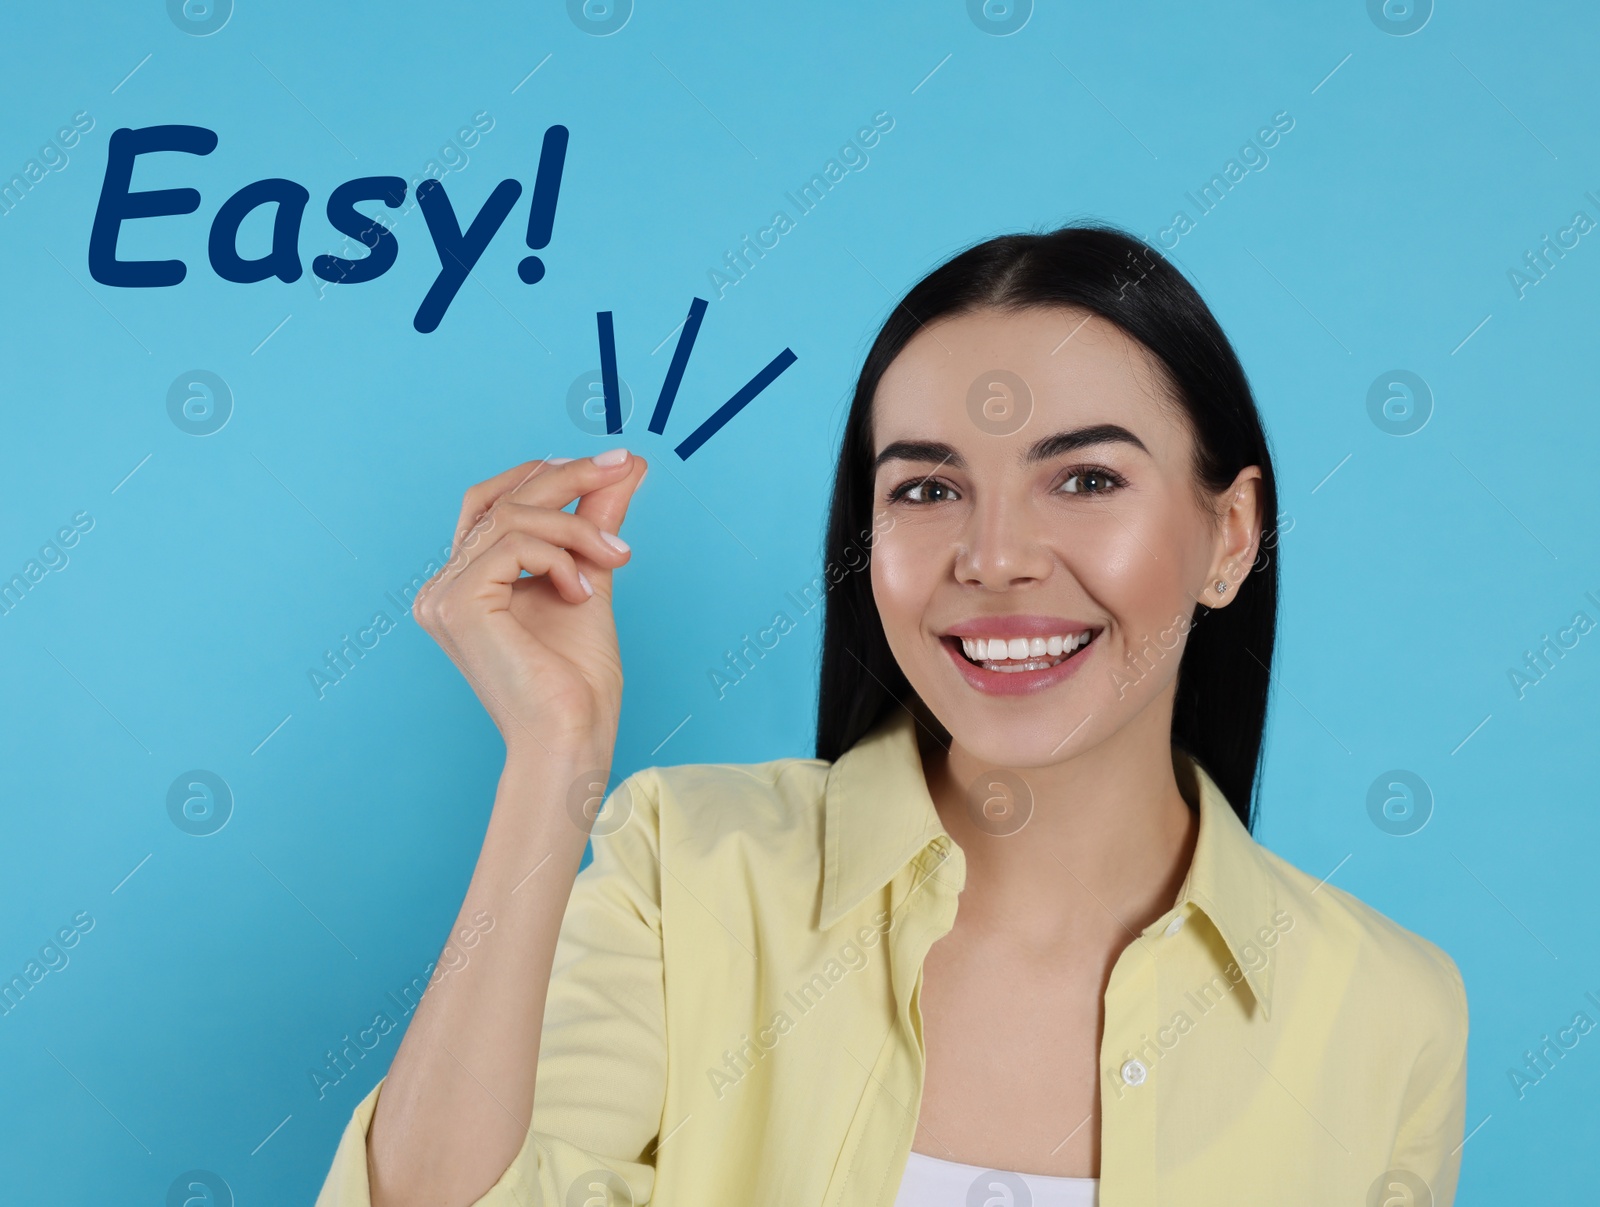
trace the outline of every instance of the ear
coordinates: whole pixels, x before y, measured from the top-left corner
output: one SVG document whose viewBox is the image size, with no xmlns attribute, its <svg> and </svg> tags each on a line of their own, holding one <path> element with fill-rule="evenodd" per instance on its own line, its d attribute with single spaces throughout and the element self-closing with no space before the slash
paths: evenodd
<svg viewBox="0 0 1600 1207">
<path fill-rule="evenodd" d="M 1215 551 L 1208 578 L 1197 598 L 1200 602 L 1213 609 L 1225 606 L 1237 596 L 1237 589 L 1247 576 L 1257 557 L 1262 528 L 1260 491 L 1262 475 L 1259 466 L 1251 465 L 1241 470 L 1232 484 L 1217 496 L 1219 511 Z M 1223 591 L 1216 589 L 1219 581 L 1226 585 Z"/>
</svg>

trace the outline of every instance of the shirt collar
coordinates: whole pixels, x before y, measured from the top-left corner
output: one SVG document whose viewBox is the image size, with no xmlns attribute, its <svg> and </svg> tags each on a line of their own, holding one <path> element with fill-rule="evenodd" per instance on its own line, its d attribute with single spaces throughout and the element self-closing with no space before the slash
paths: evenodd
<svg viewBox="0 0 1600 1207">
<path fill-rule="evenodd" d="M 825 843 L 820 925 L 828 929 L 870 894 L 890 881 L 905 863 L 941 836 L 951 845 L 926 786 L 912 713 L 898 707 L 830 766 L 825 789 Z M 1267 1017 L 1276 962 L 1266 959 L 1256 932 L 1271 927 L 1277 898 L 1265 851 L 1256 843 L 1210 775 L 1190 755 L 1178 752 L 1195 774 L 1200 820 L 1195 852 L 1172 912 L 1182 916 L 1188 903 L 1203 913 L 1220 936 Z"/>
</svg>

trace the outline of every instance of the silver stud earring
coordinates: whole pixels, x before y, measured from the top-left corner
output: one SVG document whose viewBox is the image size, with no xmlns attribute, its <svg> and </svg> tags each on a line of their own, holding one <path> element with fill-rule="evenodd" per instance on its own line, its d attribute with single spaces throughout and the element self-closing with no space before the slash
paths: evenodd
<svg viewBox="0 0 1600 1207">
<path fill-rule="evenodd" d="M 1220 595 L 1225 594 L 1228 588 L 1228 583 L 1224 580 L 1218 580 L 1214 585 L 1215 591 Z"/>
</svg>

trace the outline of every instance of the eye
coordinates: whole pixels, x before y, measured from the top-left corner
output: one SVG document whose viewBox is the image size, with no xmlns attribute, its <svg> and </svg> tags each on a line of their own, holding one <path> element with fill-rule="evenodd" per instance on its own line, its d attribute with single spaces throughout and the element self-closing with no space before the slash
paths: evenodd
<svg viewBox="0 0 1600 1207">
<path fill-rule="evenodd" d="M 1127 486 L 1126 479 L 1112 471 L 1100 466 L 1081 466 L 1072 468 L 1062 483 L 1062 493 L 1105 494 Z"/>
<path fill-rule="evenodd" d="M 892 503 L 904 500 L 915 505 L 924 505 L 943 500 L 929 496 L 943 491 L 945 499 L 954 495 L 953 488 L 947 483 L 931 477 L 923 477 L 903 482 L 888 493 L 886 502 Z M 921 492 L 921 496 L 916 498 L 917 492 Z"/>
</svg>

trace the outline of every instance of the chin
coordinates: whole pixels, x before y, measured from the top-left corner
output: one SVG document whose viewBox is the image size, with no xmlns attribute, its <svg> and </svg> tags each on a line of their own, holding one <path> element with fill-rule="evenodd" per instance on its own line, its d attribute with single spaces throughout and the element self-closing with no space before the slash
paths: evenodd
<svg viewBox="0 0 1600 1207">
<path fill-rule="evenodd" d="M 1021 769 L 1053 765 L 1081 752 L 1096 726 L 1084 718 L 1085 709 L 1046 707 L 1017 700 L 999 708 L 987 702 L 982 706 L 952 707 L 941 700 L 933 729 L 944 732 L 975 760 L 987 766 Z"/>
</svg>

